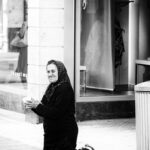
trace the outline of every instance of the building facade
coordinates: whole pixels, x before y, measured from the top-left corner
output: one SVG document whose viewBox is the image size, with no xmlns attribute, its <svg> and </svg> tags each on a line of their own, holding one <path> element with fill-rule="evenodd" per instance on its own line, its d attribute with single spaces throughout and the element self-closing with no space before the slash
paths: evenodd
<svg viewBox="0 0 150 150">
<path fill-rule="evenodd" d="M 34 122 L 38 122 L 38 117 L 31 112 L 25 112 L 21 99 L 25 96 L 32 96 L 40 100 L 47 86 L 48 82 L 45 67 L 48 60 L 55 59 L 63 61 L 67 69 L 73 87 L 75 91 L 77 116 L 79 120 L 98 118 L 125 117 L 134 117 L 134 88 L 136 75 L 135 71 L 136 67 L 135 62 L 136 59 L 147 59 L 150 54 L 148 50 L 149 44 L 149 23 L 148 19 L 149 9 L 149 4 L 147 0 L 124 1 L 98 0 L 13 0 L 0 0 L 0 55 L 1 61 L 0 71 L 2 72 L 1 79 L 0 107 L 16 111 L 23 113 L 27 113 L 27 119 Z M 27 37 L 28 46 L 25 48 L 18 49 L 10 44 L 25 21 L 27 24 Z M 149 80 L 147 76 L 149 72 L 139 67 L 138 79 L 140 83 L 144 80 Z M 17 64 L 23 64 L 27 69 L 16 73 Z"/>
</svg>

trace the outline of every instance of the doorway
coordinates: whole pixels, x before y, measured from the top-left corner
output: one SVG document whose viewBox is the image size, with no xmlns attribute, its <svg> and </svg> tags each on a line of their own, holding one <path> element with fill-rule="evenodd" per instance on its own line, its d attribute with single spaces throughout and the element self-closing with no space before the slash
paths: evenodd
<svg viewBox="0 0 150 150">
<path fill-rule="evenodd" d="M 126 26 L 128 23 L 128 19 L 125 24 L 126 34 L 120 38 L 117 38 L 122 47 L 119 47 L 120 52 L 116 51 L 116 45 L 119 46 L 114 42 L 116 35 L 116 33 L 114 37 L 114 33 L 118 31 L 115 30 L 115 21 L 114 4 L 111 0 L 84 0 L 82 1 L 77 1 L 76 6 L 76 53 L 75 57 L 76 61 L 76 92 L 79 97 L 90 97 L 111 96 L 109 97 L 116 96 L 127 96 L 125 95 L 133 96 L 133 91 L 132 87 L 128 86 L 128 62 L 126 59 L 128 55 L 128 49 L 125 54 L 125 50 L 128 44 L 128 26 Z M 120 35 L 123 35 L 124 29 L 123 31 L 123 27 Z M 124 44 L 124 40 L 126 40 L 126 44 Z M 124 20 L 121 20 L 121 24 Z"/>
</svg>

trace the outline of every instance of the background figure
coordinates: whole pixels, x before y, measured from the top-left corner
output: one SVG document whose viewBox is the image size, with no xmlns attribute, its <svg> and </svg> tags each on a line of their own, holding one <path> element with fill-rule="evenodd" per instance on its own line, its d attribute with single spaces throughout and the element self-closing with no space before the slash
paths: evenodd
<svg viewBox="0 0 150 150">
<path fill-rule="evenodd" d="M 19 73 L 21 80 L 21 82 L 26 82 L 27 80 L 26 81 L 27 75 L 27 47 L 21 47 L 23 48 L 18 48 L 19 53 L 18 64 L 15 72 L 18 73 Z"/>
<path fill-rule="evenodd" d="M 15 37 L 14 38 L 11 42 L 11 45 L 16 48 L 19 53 L 19 55 L 17 67 L 15 72 L 21 77 L 21 81 L 24 82 L 26 82 L 27 70 L 27 22 L 24 22 L 22 25 L 21 30 L 20 28 L 19 32 L 17 32 Z"/>
<path fill-rule="evenodd" d="M 48 61 L 46 69 L 47 69 L 47 73 L 49 81 L 50 84 L 49 84 L 47 89 L 40 103 L 39 101 L 38 101 L 32 98 L 28 98 L 25 102 L 26 109 L 32 109 L 34 112 L 43 117 L 44 137 L 44 150 L 75 150 L 77 138 L 78 130 L 77 124 L 75 118 L 75 101 L 74 92 L 71 85 L 66 69 L 63 63 L 59 61 L 51 60 L 52 61 Z"/>
</svg>

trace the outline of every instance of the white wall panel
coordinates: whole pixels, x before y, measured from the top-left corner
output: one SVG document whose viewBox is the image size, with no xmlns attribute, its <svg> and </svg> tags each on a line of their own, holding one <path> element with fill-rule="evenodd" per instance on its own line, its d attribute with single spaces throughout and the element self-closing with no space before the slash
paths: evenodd
<svg viewBox="0 0 150 150">
<path fill-rule="evenodd" d="M 28 0 L 29 5 L 29 9 L 30 7 L 35 8 L 64 8 L 64 0 Z"/>
<path fill-rule="evenodd" d="M 29 30 L 28 37 L 28 44 L 32 46 L 63 46 L 64 44 L 64 29 L 62 28 L 30 28 L 29 26 L 28 32 Z"/>
<path fill-rule="evenodd" d="M 39 66 L 29 65 L 28 67 L 28 71 L 32 72 L 32 74 L 29 74 L 28 77 L 28 83 L 31 84 L 29 83 L 34 84 L 38 84 L 36 85 L 41 84 L 48 84 L 48 81 L 46 71 L 46 66 Z"/>
<path fill-rule="evenodd" d="M 61 47 L 30 47 L 30 51 L 28 51 L 28 64 L 33 65 L 46 65 L 49 60 L 54 59 L 62 61 L 64 61 L 64 56 L 63 51 L 65 50 Z"/>
<path fill-rule="evenodd" d="M 39 27 L 39 26 L 42 27 L 60 27 L 64 26 L 64 10 L 62 9 L 51 9 L 53 10 L 49 9 L 30 9 L 28 10 L 29 14 L 28 21 L 30 26 Z"/>
</svg>

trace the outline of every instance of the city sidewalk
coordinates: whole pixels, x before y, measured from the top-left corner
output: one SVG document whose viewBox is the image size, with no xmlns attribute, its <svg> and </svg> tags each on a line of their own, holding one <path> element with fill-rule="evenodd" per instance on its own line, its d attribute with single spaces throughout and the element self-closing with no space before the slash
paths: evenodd
<svg viewBox="0 0 150 150">
<path fill-rule="evenodd" d="M 97 150 L 136 150 L 135 119 L 114 119 L 110 120 L 100 120 L 88 121 L 78 122 L 79 127 L 78 144 L 78 148 L 82 147 L 83 145 L 88 144 L 92 146 Z M 42 124 L 32 124 L 25 122 L 24 121 L 24 115 L 17 113 L 0 109 L 0 150 L 42 150 L 43 144 L 43 131 Z"/>
</svg>

